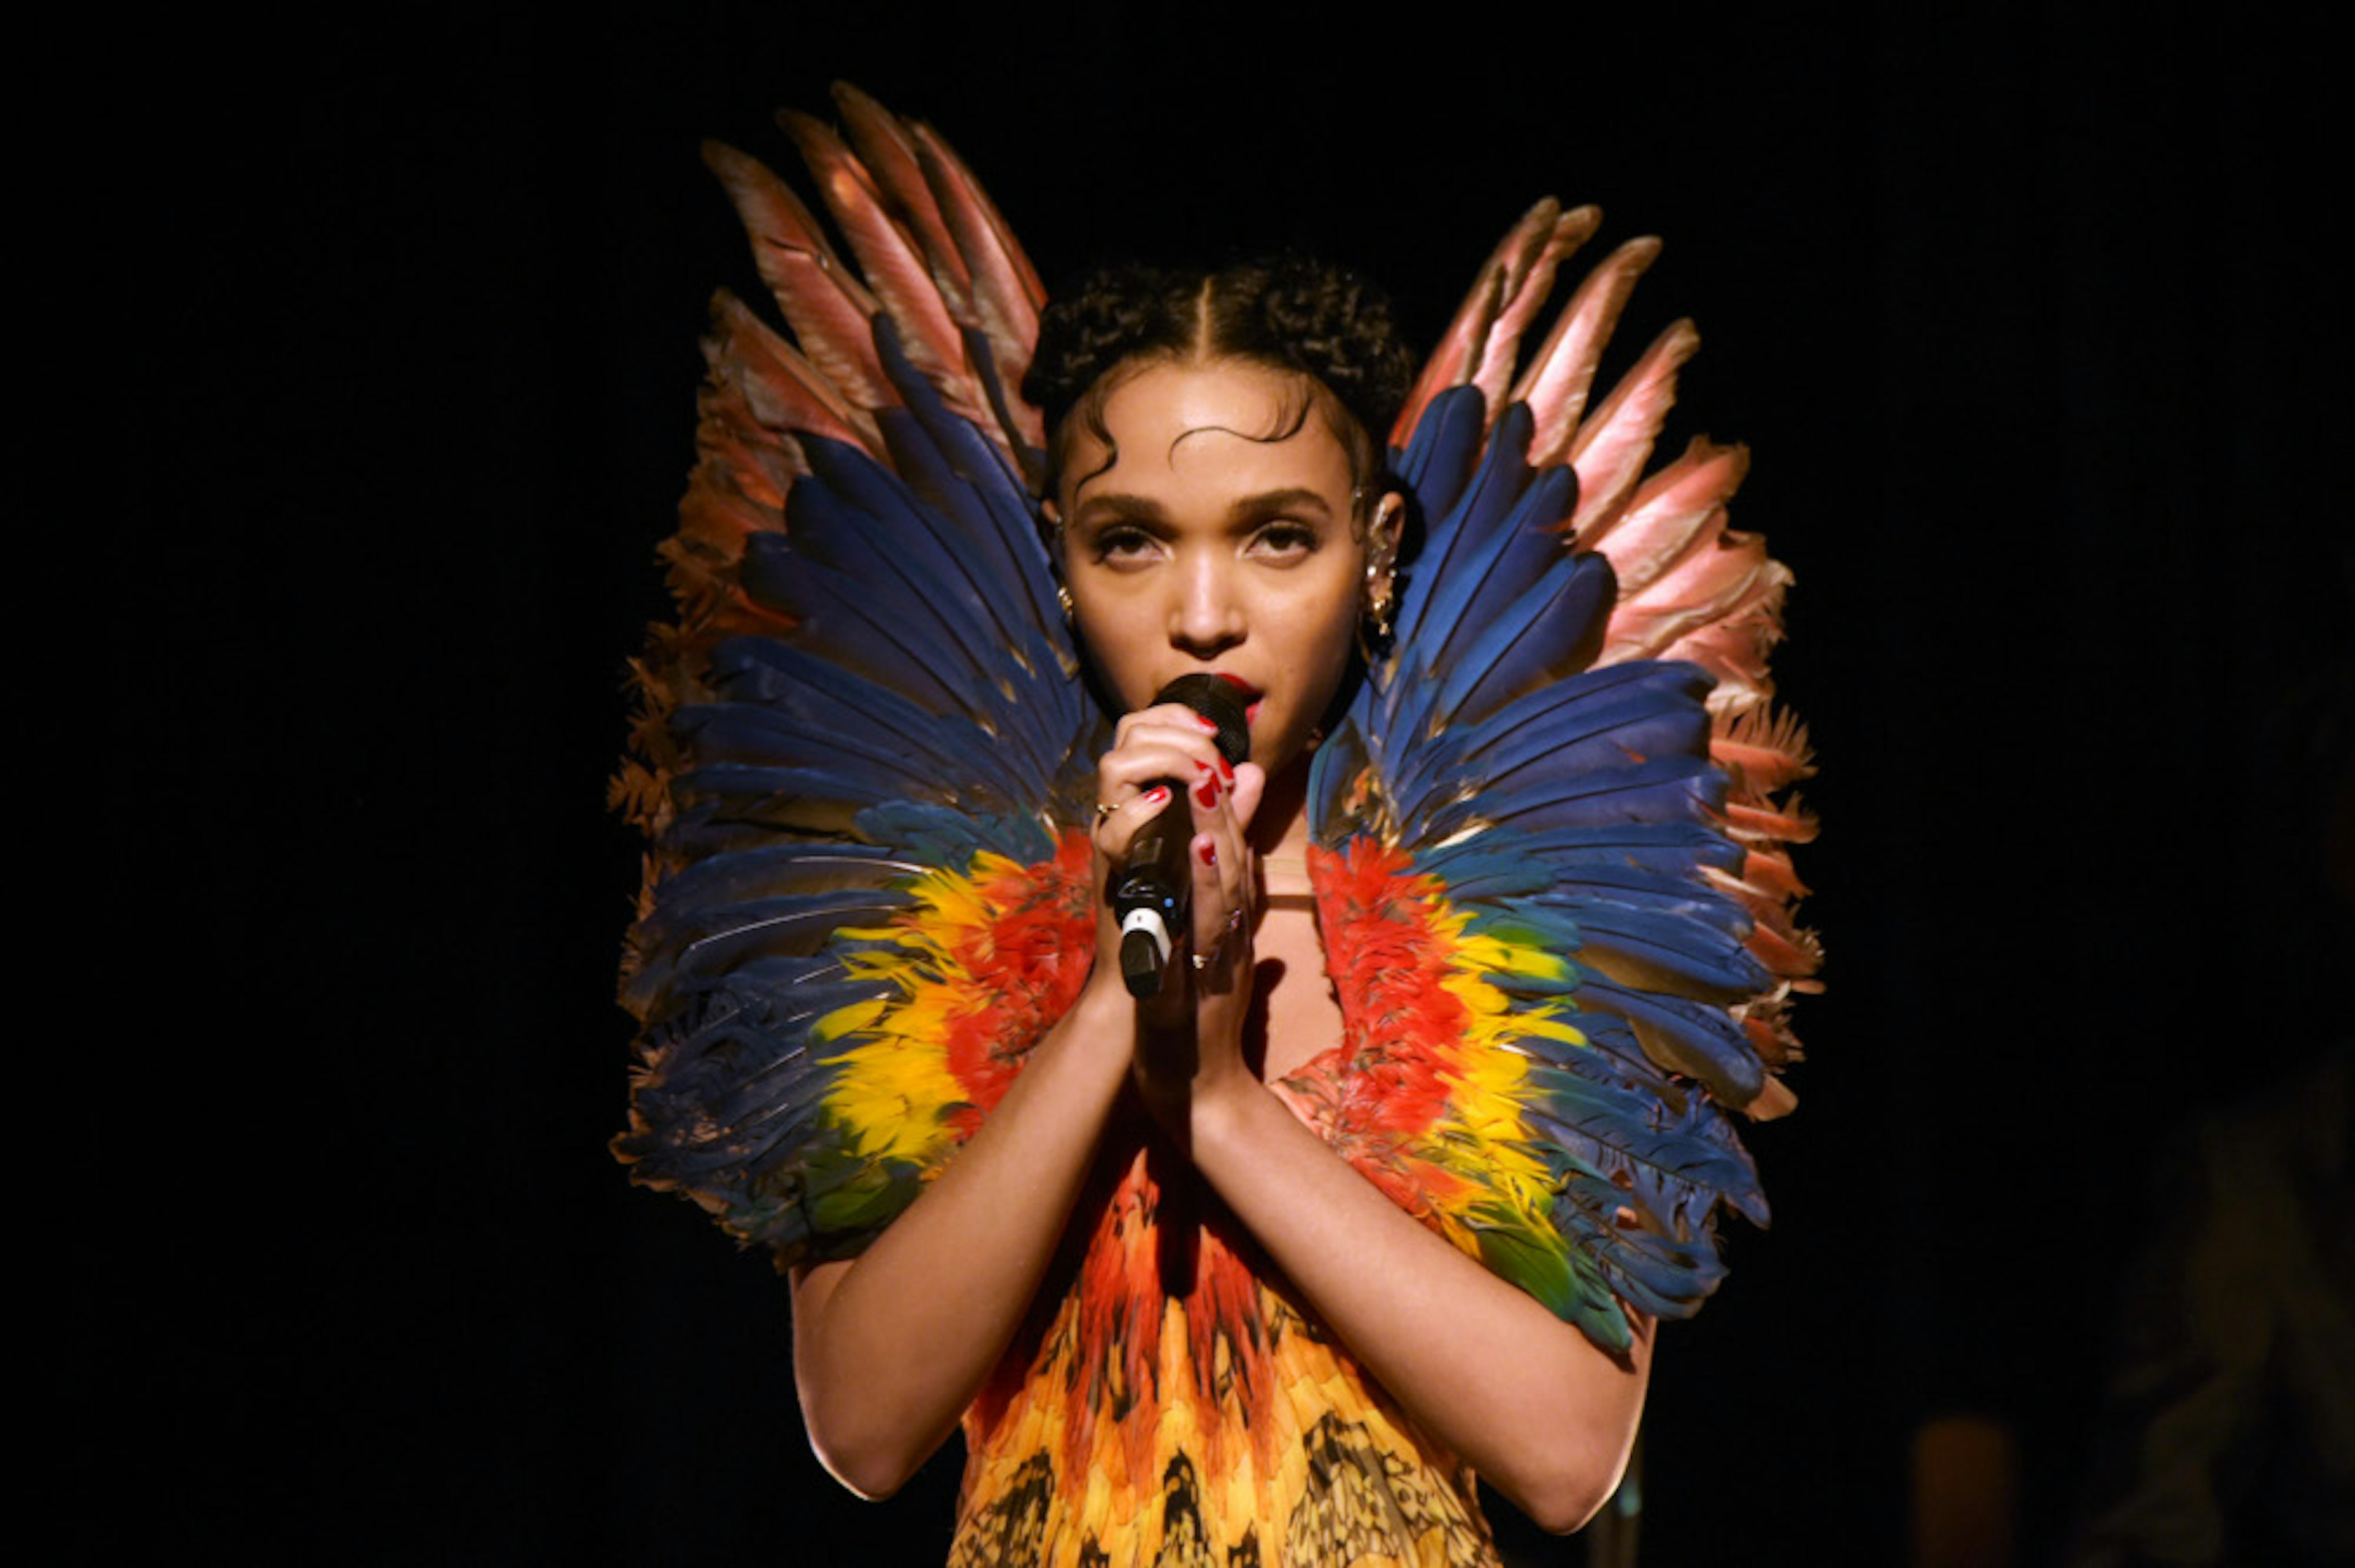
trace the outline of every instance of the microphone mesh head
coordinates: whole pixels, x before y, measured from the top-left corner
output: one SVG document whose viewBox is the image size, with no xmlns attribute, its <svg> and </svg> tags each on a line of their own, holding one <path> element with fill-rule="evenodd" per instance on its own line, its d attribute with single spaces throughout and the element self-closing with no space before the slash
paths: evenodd
<svg viewBox="0 0 2355 1568">
<path fill-rule="evenodd" d="M 1156 697 L 1155 704 L 1176 702 L 1188 706 L 1219 726 L 1214 744 L 1231 766 L 1247 761 L 1250 750 L 1250 737 L 1246 709 L 1240 692 L 1229 682 L 1217 676 L 1197 674 L 1180 677 L 1165 687 Z"/>
</svg>

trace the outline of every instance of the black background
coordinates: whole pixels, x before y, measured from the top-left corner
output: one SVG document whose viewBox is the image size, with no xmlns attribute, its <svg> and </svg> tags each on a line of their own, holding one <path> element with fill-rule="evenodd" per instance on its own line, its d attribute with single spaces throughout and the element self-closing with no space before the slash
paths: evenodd
<svg viewBox="0 0 2355 1568">
<path fill-rule="evenodd" d="M 820 111 L 838 76 L 949 135 L 1052 279 L 1098 254 L 1316 249 L 1380 277 L 1427 342 L 1505 227 L 1542 194 L 1604 207 L 1604 240 L 1663 234 L 1622 343 L 1692 314 L 1705 335 L 1672 432 L 1750 443 L 1753 474 L 1735 509 L 1796 571 L 1782 686 L 1815 729 L 1825 837 L 1803 857 L 1831 991 L 1802 1010 L 1801 1111 L 1754 1137 L 1777 1212 L 1773 1232 L 1732 1234 L 1732 1280 L 1697 1321 L 1664 1332 L 1647 1435 L 1646 1564 L 1902 1560 L 1909 1433 L 1940 1413 L 1989 1413 L 2021 1442 L 2026 1560 L 2055 1551 L 2077 1489 L 2124 1257 L 2167 1129 L 2343 1026 L 2323 1009 L 2347 950 L 2346 908 L 2319 891 L 2321 776 L 2309 717 L 2350 680 L 2342 269 L 2317 221 L 2344 194 L 2323 168 L 2320 43 L 2246 7 L 2189 27 L 2038 6 L 1749 8 L 1729 18 L 1444 10 L 1391 27 L 1097 6 L 943 23 L 768 6 L 357 17 L 199 38 L 147 145 L 166 187 L 126 188 L 134 374 L 96 416 L 170 432 L 126 443 L 125 473 L 175 500 L 104 536 L 132 584 L 114 638 L 144 757 L 174 759 L 170 790 L 140 784 L 111 865 L 144 883 L 158 825 L 179 849 L 172 944 L 203 972 L 177 1047 L 193 1136 L 144 1273 L 207 1283 L 168 1322 L 165 1439 L 204 1468 L 213 1531 L 341 1561 L 928 1562 L 945 1541 L 954 1456 L 879 1509 L 835 1489 L 808 1456 L 793 1398 L 784 1286 L 677 1201 L 631 1189 L 602 1147 L 623 1117 L 628 1021 L 609 1001 L 637 850 L 602 797 L 623 731 L 623 665 L 663 604 L 653 558 L 690 463 L 698 337 L 712 288 L 760 289 L 698 139 L 716 135 L 789 167 L 773 105 Z"/>
</svg>

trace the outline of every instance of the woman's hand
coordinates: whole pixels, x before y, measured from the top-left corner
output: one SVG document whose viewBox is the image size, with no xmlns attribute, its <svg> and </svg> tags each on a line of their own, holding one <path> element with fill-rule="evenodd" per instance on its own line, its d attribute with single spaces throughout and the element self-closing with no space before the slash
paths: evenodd
<svg viewBox="0 0 2355 1568">
<path fill-rule="evenodd" d="M 1033 1050 L 1004 1098 L 944 1169 L 860 1258 L 805 1267 L 795 1275 L 795 1368 L 805 1420 L 815 1448 L 833 1473 L 863 1496 L 889 1495 L 946 1439 L 1017 1332 L 1060 1242 L 1104 1129 L 1128 1083 L 1160 1080 L 1140 1064 L 1192 1054 L 1195 1039 L 1223 1040 L 1221 1061 L 1239 1061 L 1241 1019 L 1249 1006 L 1249 932 L 1231 944 L 1235 983 L 1216 994 L 1196 986 L 1183 946 L 1169 986 L 1173 1022 L 1150 1036 L 1113 959 L 1118 935 L 1109 912 L 1099 913 L 1098 962 L 1076 1003 Z M 1171 780 L 1189 799 L 1195 944 L 1223 928 L 1249 888 L 1246 828 L 1264 782 L 1257 767 L 1225 765 L 1199 718 L 1183 706 L 1165 705 L 1127 716 L 1099 768 L 1095 837 L 1099 911 L 1107 871 L 1171 795 L 1154 799 L 1155 788 Z M 1199 990 L 1207 1020 L 1199 1029 L 1188 1005 Z M 1180 1107 L 1188 1074 L 1173 1068 Z M 954 1292 L 938 1288 L 944 1276 L 959 1281 Z"/>
<path fill-rule="evenodd" d="M 1522 1292 L 1411 1217 L 1331 1149 L 1263 1083 L 1243 1051 L 1244 1026 L 1254 1004 L 1256 887 L 1250 830 L 1265 797 L 1266 779 L 1257 767 L 1238 768 L 1231 788 L 1214 766 L 1208 778 L 1178 772 L 1213 757 L 1201 725 L 1183 708 L 1157 708 L 1129 716 L 1099 775 L 1112 811 L 1098 832 L 1099 857 L 1114 861 L 1160 806 L 1138 798 L 1162 780 L 1190 779 L 1193 952 L 1210 960 L 1202 969 L 1174 964 L 1163 998 L 1137 1008 L 1132 1076 L 1155 1121 L 1367 1368 L 1412 1413 L 1540 1522 L 1561 1531 L 1581 1524 L 1610 1492 L 1625 1463 L 1648 1377 L 1649 1324 L 1641 1324 L 1629 1355 L 1608 1357 Z M 1102 942 L 1116 941 L 1108 915 Z M 1290 804 L 1284 790 L 1270 812 Z"/>
<path fill-rule="evenodd" d="M 1192 831 L 1188 846 L 1191 928 L 1171 964 L 1160 996 L 1139 1006 L 1135 1077 L 1147 1105 L 1169 1131 L 1182 1135 L 1186 1103 L 1190 1093 L 1250 1070 L 1242 1055 L 1242 1034 L 1252 999 L 1253 859 L 1248 832 L 1266 782 L 1263 770 L 1249 763 L 1230 766 L 1215 748 L 1215 725 L 1183 705 L 1165 704 L 1130 713 L 1119 722 L 1116 742 L 1098 766 L 1101 810 L 1096 833 L 1100 959 L 1090 984 L 1120 985 L 1117 965 L 1102 960 L 1116 951 L 1120 935 L 1103 892 L 1112 869 L 1180 789 Z"/>
</svg>

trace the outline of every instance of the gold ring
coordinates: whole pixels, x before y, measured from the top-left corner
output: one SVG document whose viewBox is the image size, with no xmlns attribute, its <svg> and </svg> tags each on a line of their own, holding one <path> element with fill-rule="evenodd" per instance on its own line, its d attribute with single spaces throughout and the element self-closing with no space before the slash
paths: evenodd
<svg viewBox="0 0 2355 1568">
<path fill-rule="evenodd" d="M 1197 974 L 1206 971 L 1220 961 L 1222 956 L 1226 940 L 1242 928 L 1245 914 L 1240 906 L 1232 910 L 1219 937 L 1212 944 L 1208 953 L 1193 953 L 1188 955 L 1191 967 Z"/>
</svg>

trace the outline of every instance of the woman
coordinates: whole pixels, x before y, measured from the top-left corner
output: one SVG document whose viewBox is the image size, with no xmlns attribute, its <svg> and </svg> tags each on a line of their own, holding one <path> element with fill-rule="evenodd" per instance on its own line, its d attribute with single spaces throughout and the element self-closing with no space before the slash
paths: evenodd
<svg viewBox="0 0 2355 1568">
<path fill-rule="evenodd" d="M 717 353 L 700 493 L 743 501 L 784 476 L 791 518 L 738 538 L 737 612 L 655 683 L 641 741 L 658 853 L 629 997 L 647 1022 L 647 1071 L 623 1153 L 793 1262 L 796 1370 L 812 1442 L 854 1490 L 889 1494 L 964 1422 L 971 1452 L 953 1563 L 1492 1561 L 1475 1473 L 1554 1530 L 1575 1529 L 1616 1483 L 1640 1412 L 1654 1312 L 1688 1310 L 1716 1279 L 1705 1215 L 1720 1199 L 1754 1209 L 1746 1164 L 1707 1095 L 1645 1060 L 1665 1054 L 1732 1100 L 1758 1091 L 1722 1061 L 1726 1004 L 1765 987 L 1740 946 L 1748 919 L 1700 874 L 1743 857 L 1707 827 L 1706 722 L 1691 670 L 1633 663 L 1586 677 L 1613 597 L 1607 567 L 1561 551 L 1562 471 L 1519 467 L 1518 437 L 1451 479 L 1440 439 L 1411 455 L 1436 507 L 1427 593 L 1406 596 L 1400 648 L 1366 684 L 1354 652 L 1398 607 L 1407 498 L 1379 443 L 1408 380 L 1384 311 L 1352 281 L 1317 270 L 1243 268 L 1205 278 L 1116 274 L 1048 315 L 1024 391 L 1045 410 L 1048 463 L 1039 507 L 1075 636 L 1115 728 L 1106 746 L 1059 704 L 1058 672 L 1006 611 L 1037 591 L 1003 556 L 1007 481 L 956 414 L 1012 405 L 939 373 L 955 340 L 900 346 L 905 308 L 876 311 L 869 379 L 888 399 L 870 438 L 837 403 L 804 398 L 791 421 L 769 412 L 807 381 L 773 341 L 741 336 Z M 1191 933 L 1156 999 L 1134 1000 L 1115 966 L 1104 869 L 1180 794 L 1190 831 Z M 1250 760 L 1230 765 L 1194 711 L 1156 699 L 1175 677 L 1222 677 L 1248 704 Z M 953 790 L 905 751 L 948 755 L 983 733 L 1015 760 Z M 1480 399 L 1419 391 L 1427 431 L 1486 431 Z M 772 184 L 721 160 L 756 234 L 783 210 Z M 678 560 L 723 533 L 691 494 Z M 783 424 L 797 432 L 773 461 L 729 456 Z M 1052 842 L 1015 819 L 1027 796 L 1065 830 Z M 827 313 L 778 288 L 805 342 Z M 881 167 L 889 123 L 867 120 L 867 165 Z M 887 453 L 906 493 L 882 484 L 860 453 Z"/>
</svg>

